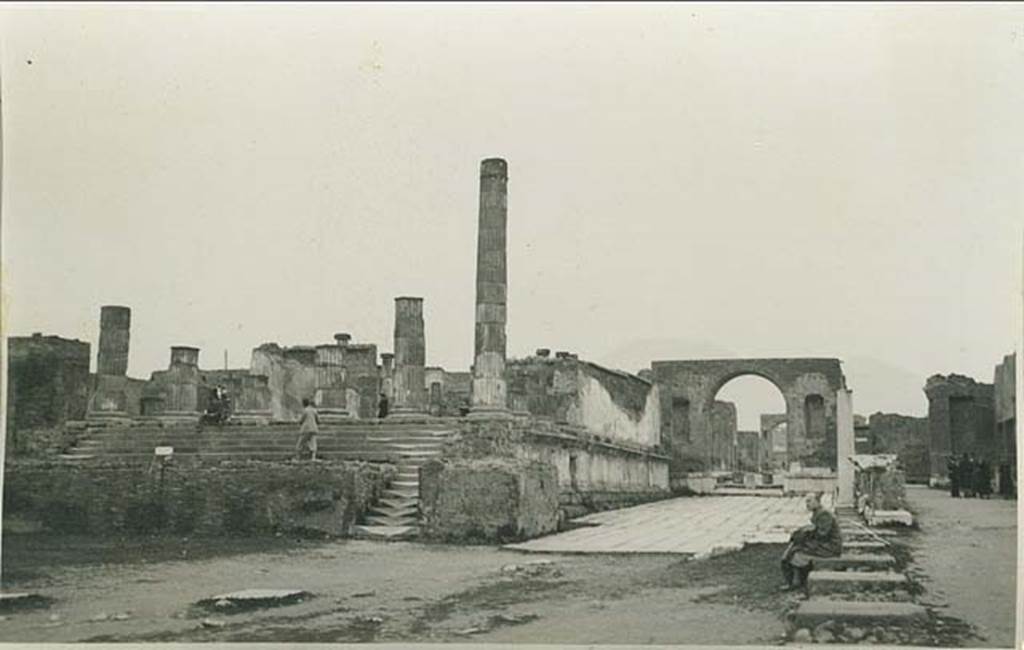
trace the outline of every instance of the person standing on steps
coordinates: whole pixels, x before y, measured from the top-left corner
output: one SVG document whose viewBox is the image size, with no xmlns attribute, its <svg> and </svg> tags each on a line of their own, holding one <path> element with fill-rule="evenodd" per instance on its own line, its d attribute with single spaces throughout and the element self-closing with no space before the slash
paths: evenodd
<svg viewBox="0 0 1024 650">
<path fill-rule="evenodd" d="M 806 588 L 808 575 L 812 569 L 815 558 L 838 557 L 842 552 L 841 534 L 838 522 L 832 513 L 824 509 L 821 503 L 821 493 L 806 496 L 806 509 L 811 512 L 811 525 L 802 527 L 793 533 L 788 546 L 782 557 L 781 565 L 785 584 L 781 587 L 785 591 L 789 591 Z"/>
<path fill-rule="evenodd" d="M 299 460 L 303 459 L 307 452 L 310 460 L 316 460 L 317 444 L 316 437 L 319 431 L 319 416 L 310 399 L 302 399 L 303 409 L 299 422 L 300 428 L 300 437 L 297 446 L 297 456 Z"/>
<path fill-rule="evenodd" d="M 382 392 L 379 397 L 378 408 L 378 418 L 382 419 L 387 417 L 389 412 L 389 401 L 386 394 Z"/>
</svg>

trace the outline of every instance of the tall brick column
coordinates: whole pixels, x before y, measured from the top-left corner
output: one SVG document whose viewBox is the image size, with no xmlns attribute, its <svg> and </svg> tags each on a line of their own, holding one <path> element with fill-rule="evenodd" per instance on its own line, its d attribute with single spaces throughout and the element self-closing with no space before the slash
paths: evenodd
<svg viewBox="0 0 1024 650">
<path fill-rule="evenodd" d="M 425 415 L 425 344 L 423 310 L 423 299 L 416 297 L 400 297 L 395 299 L 394 359 L 393 400 L 391 414 L 396 417 Z"/>
<path fill-rule="evenodd" d="M 101 306 L 100 332 L 97 361 L 97 375 L 126 376 L 128 361 L 131 315 L 130 308 L 122 306 Z"/>
<path fill-rule="evenodd" d="M 476 280 L 475 351 L 472 380 L 471 416 L 503 416 L 508 414 L 507 391 L 505 379 L 507 299 L 506 235 L 507 221 L 507 163 L 504 159 L 493 158 L 483 160 L 481 164 Z"/>
</svg>

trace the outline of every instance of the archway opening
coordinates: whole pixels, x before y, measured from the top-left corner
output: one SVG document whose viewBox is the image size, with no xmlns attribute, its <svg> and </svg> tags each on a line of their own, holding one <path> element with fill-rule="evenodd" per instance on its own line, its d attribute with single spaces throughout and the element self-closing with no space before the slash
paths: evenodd
<svg viewBox="0 0 1024 650">
<path fill-rule="evenodd" d="M 769 380 L 755 374 L 745 374 L 731 379 L 721 386 L 714 396 L 712 406 L 712 426 L 711 467 L 717 470 L 756 472 L 784 469 L 788 463 L 787 406 L 782 391 Z"/>
</svg>

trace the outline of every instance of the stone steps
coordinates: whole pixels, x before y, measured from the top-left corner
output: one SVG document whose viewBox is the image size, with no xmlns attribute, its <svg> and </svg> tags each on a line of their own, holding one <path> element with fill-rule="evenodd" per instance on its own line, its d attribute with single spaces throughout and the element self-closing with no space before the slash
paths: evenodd
<svg viewBox="0 0 1024 650">
<path fill-rule="evenodd" d="M 838 601 L 822 599 L 812 599 L 802 602 L 791 616 L 792 623 L 798 627 L 813 627 L 829 621 L 841 622 L 848 625 L 852 624 L 861 625 L 880 623 L 897 623 L 904 624 L 927 620 L 928 614 L 925 608 L 917 604 L 902 602 L 872 602 Z"/>
<path fill-rule="evenodd" d="M 418 533 L 418 528 L 415 526 L 393 526 L 387 525 L 383 526 L 373 525 L 358 525 L 353 527 L 353 533 L 355 537 L 362 539 L 367 539 L 385 541 L 400 541 L 414 538 Z"/>
<path fill-rule="evenodd" d="M 839 557 L 823 558 L 815 558 L 814 563 L 815 569 L 837 571 L 870 571 L 887 569 L 895 565 L 895 558 L 890 555 L 874 553 L 844 554 Z"/>
</svg>

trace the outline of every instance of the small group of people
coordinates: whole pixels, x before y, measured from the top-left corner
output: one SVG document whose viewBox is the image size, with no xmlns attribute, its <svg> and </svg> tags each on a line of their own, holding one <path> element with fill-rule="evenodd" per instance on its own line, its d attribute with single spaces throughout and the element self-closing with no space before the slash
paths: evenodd
<svg viewBox="0 0 1024 650">
<path fill-rule="evenodd" d="M 976 460 L 972 454 L 964 452 L 959 459 L 952 455 L 947 457 L 947 470 L 950 483 L 950 492 L 952 497 L 958 498 L 962 496 L 968 498 L 989 498 L 992 493 L 992 467 L 988 460 Z"/>
<path fill-rule="evenodd" d="M 809 574 L 813 568 L 815 560 L 820 558 L 837 557 L 842 553 L 842 540 L 839 524 L 835 516 L 822 506 L 822 493 L 808 495 L 805 502 L 806 507 L 811 514 L 811 524 L 798 529 L 791 535 L 789 543 L 782 557 L 781 566 L 784 582 L 781 589 L 785 591 L 805 590 Z"/>
</svg>

